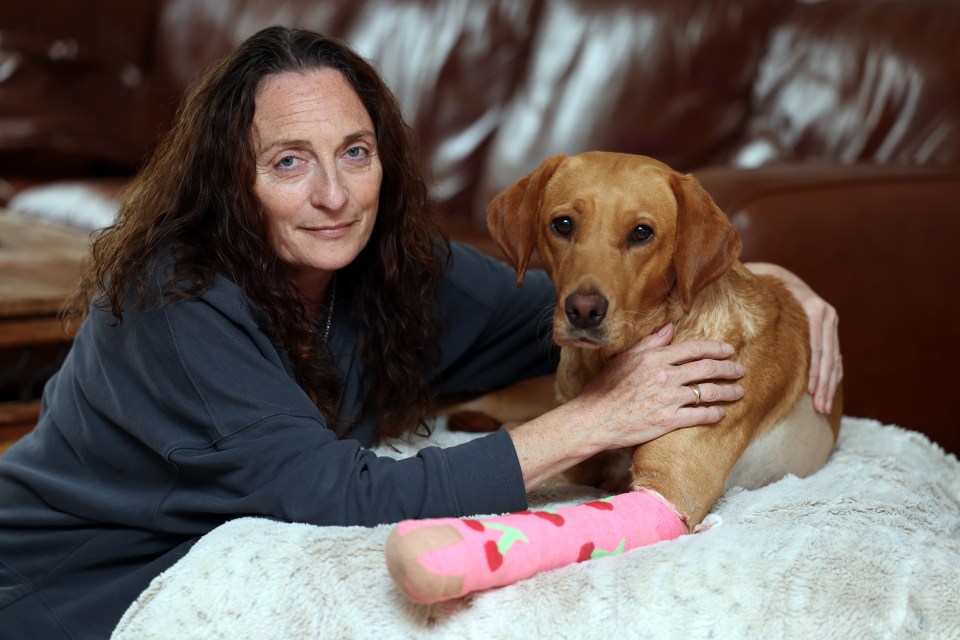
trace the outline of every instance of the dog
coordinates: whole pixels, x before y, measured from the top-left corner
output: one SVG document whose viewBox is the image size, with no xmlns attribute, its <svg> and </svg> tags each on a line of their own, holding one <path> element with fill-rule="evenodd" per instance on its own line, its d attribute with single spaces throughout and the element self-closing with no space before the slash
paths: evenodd
<svg viewBox="0 0 960 640">
<path fill-rule="evenodd" d="M 613 453 L 571 471 L 578 480 L 613 490 L 646 487 L 660 493 L 677 508 L 689 530 L 700 524 L 715 501 L 732 485 L 755 489 L 789 474 L 805 477 L 824 465 L 835 445 L 842 413 L 842 390 L 838 390 L 830 415 L 816 413 L 806 387 L 810 358 L 808 322 L 798 302 L 777 278 L 752 274 L 740 261 L 741 240 L 735 228 L 696 179 L 646 156 L 605 152 L 587 152 L 575 156 L 550 156 L 541 166 L 497 195 L 487 208 L 488 230 L 522 282 L 535 250 L 556 289 L 558 302 L 553 317 L 553 340 L 561 349 L 555 384 L 558 402 L 573 399 L 611 358 L 668 323 L 675 323 L 675 341 L 694 339 L 720 340 L 731 344 L 746 373 L 741 380 L 745 397 L 725 405 L 725 416 L 718 424 L 678 429 L 633 449 L 620 471 L 611 468 Z"/>
</svg>

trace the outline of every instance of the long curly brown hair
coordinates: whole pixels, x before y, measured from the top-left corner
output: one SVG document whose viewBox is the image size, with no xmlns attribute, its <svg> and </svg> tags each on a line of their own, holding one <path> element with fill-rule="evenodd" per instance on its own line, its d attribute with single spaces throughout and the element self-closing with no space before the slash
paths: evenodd
<svg viewBox="0 0 960 640">
<path fill-rule="evenodd" d="M 340 72 L 352 86 L 373 120 L 383 175 L 376 223 L 369 243 L 352 264 L 337 273 L 337 308 L 348 308 L 363 337 L 359 347 L 368 377 L 364 382 L 372 392 L 366 410 L 377 414 L 380 437 L 395 436 L 423 422 L 433 406 L 434 390 L 428 380 L 439 332 L 430 297 L 450 249 L 438 226 L 438 212 L 425 184 L 422 162 L 395 97 L 371 65 L 341 41 L 301 29 L 269 27 L 250 37 L 233 53 L 212 67 L 183 101 L 170 130 L 128 188 L 115 223 L 102 232 L 94 242 L 79 288 L 64 310 L 67 321 L 84 317 L 91 304 L 110 309 L 117 321 L 122 323 L 124 298 L 133 290 L 139 305 L 146 304 L 147 278 L 163 254 L 175 256 L 175 272 L 167 284 L 190 282 L 189 287 L 164 287 L 167 299 L 200 296 L 218 272 L 228 275 L 269 319 L 277 343 L 287 351 L 299 383 L 340 436 L 350 426 L 334 414 L 342 384 L 333 371 L 331 356 L 314 321 L 308 314 L 268 238 L 265 212 L 254 191 L 255 155 L 251 134 L 257 90 L 265 78 L 273 74 L 331 68 Z"/>
</svg>

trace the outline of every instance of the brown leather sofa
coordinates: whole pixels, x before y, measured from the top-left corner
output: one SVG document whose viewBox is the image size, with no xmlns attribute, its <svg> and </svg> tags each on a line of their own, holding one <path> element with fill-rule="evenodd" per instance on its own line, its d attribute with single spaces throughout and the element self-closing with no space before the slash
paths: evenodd
<svg viewBox="0 0 960 640">
<path fill-rule="evenodd" d="M 492 195 L 539 164 L 547 155 L 600 149 L 648 154 L 699 177 L 744 236 L 744 259 L 777 262 L 793 270 L 836 306 L 841 318 L 847 415 L 875 418 L 924 432 L 949 450 L 960 453 L 960 423 L 952 394 L 960 392 L 960 286 L 960 5 L 956 0 L 608 0 L 343 0 L 339 1 L 205 0 L 36 0 L 3 8 L 0 24 L 0 203 L 44 218 L 94 226 L 116 207 L 110 200 L 151 149 L 180 96 L 199 71 L 260 27 L 278 23 L 305 27 L 345 38 L 376 63 L 395 91 L 427 154 L 451 234 L 496 253 L 483 229 L 484 208 Z"/>
</svg>

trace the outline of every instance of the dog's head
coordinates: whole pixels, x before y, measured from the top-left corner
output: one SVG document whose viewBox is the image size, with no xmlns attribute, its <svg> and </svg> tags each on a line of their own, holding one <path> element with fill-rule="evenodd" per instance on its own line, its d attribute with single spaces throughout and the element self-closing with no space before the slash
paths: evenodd
<svg viewBox="0 0 960 640">
<path fill-rule="evenodd" d="M 687 314 L 699 292 L 722 276 L 739 257 L 741 240 L 729 220 L 692 176 L 679 174 L 658 161 L 643 156 L 592 151 L 577 156 L 550 156 L 540 167 L 496 196 L 487 209 L 489 231 L 518 273 L 518 286 L 522 282 L 535 248 L 557 290 L 558 303 L 554 318 L 554 340 L 559 344 L 617 352 L 663 324 L 669 319 L 668 306 L 677 303 Z"/>
</svg>

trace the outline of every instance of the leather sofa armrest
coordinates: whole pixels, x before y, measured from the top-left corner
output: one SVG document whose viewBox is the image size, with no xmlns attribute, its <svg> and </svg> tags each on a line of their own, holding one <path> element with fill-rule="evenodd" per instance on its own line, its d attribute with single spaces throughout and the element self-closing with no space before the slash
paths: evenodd
<svg viewBox="0 0 960 640">
<path fill-rule="evenodd" d="M 793 271 L 838 309 L 844 368 L 845 414 L 872 418 L 921 431 L 949 451 L 960 452 L 955 403 L 957 364 L 960 360 L 960 296 L 957 292 L 960 279 L 960 167 L 950 168 L 796 164 L 746 170 L 726 167 L 707 168 L 693 172 L 737 227 L 743 240 L 743 261 L 772 261 Z"/>
</svg>

